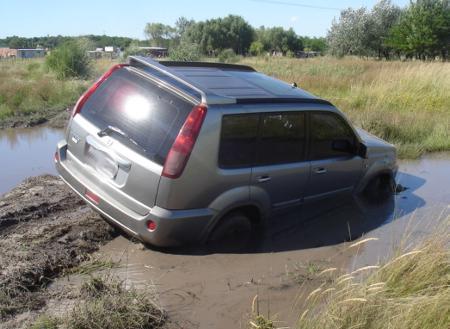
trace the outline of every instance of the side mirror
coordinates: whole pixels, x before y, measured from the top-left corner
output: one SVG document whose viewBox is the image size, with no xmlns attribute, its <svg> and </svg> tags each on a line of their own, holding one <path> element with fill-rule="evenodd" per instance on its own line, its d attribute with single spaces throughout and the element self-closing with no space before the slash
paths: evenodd
<svg viewBox="0 0 450 329">
<path fill-rule="evenodd" d="M 344 139 L 339 139 L 337 140 L 333 140 L 332 144 L 332 148 L 333 150 L 341 152 L 354 153 L 354 148 L 353 146 L 348 140 Z"/>
<path fill-rule="evenodd" d="M 361 143 L 359 143 L 358 151 L 357 154 L 361 157 L 365 159 L 367 158 L 367 146 L 365 144 Z"/>
</svg>

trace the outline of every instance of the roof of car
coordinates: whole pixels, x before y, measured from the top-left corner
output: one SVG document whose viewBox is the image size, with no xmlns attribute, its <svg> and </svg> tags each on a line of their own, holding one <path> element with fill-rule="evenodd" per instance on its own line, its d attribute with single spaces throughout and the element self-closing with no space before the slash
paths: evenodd
<svg viewBox="0 0 450 329">
<path fill-rule="evenodd" d="M 202 102 L 208 104 L 258 103 L 313 103 L 330 104 L 329 102 L 319 98 L 301 89 L 256 71 L 251 66 L 206 62 L 186 62 L 164 61 L 157 62 L 150 58 L 138 56 L 130 56 L 129 61 L 131 66 L 136 66 L 150 74 L 155 75 L 160 79 L 185 92 Z"/>
</svg>

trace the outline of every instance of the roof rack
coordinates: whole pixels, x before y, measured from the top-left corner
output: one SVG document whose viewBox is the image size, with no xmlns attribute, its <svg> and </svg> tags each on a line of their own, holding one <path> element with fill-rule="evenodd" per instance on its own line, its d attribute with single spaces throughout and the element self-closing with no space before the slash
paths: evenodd
<svg viewBox="0 0 450 329">
<path fill-rule="evenodd" d="M 167 67 L 162 65 L 158 62 L 149 57 L 137 56 L 129 56 L 128 61 L 131 66 L 143 66 L 148 67 L 157 71 L 161 74 L 173 79 L 189 88 L 198 93 L 201 97 L 200 101 L 206 104 L 207 100 L 205 92 L 201 90 L 184 79 L 177 76 L 175 72 L 173 72 Z"/>
<path fill-rule="evenodd" d="M 283 82 L 256 72 L 252 67 L 243 65 L 203 62 L 156 61 L 149 57 L 135 56 L 130 56 L 128 60 L 130 65 L 138 68 L 164 85 L 168 88 L 177 90 L 193 101 L 209 105 L 275 103 L 297 103 L 332 104 L 327 101 L 310 94 L 299 88 L 295 88 Z M 206 69 L 194 70 L 197 68 L 204 68 Z"/>
</svg>

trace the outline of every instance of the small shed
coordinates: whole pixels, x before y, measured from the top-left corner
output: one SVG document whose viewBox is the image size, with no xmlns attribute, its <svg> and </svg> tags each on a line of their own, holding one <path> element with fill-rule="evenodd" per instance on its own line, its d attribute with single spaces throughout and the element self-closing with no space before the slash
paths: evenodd
<svg viewBox="0 0 450 329">
<path fill-rule="evenodd" d="M 22 59 L 35 58 L 44 57 L 45 55 L 45 50 L 43 49 L 17 49 L 17 58 L 24 58 Z"/>
</svg>

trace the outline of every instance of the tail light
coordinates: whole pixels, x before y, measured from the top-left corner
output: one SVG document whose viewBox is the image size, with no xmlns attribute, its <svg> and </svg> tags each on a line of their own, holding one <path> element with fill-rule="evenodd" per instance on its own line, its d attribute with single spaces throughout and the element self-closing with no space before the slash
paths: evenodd
<svg viewBox="0 0 450 329">
<path fill-rule="evenodd" d="M 95 91 L 107 78 L 111 76 L 113 72 L 126 66 L 128 66 L 128 64 L 117 64 L 112 67 L 95 82 L 79 99 L 73 109 L 72 116 L 73 117 L 78 113 L 80 112 L 83 106 L 87 100 Z"/>
<path fill-rule="evenodd" d="M 170 178 L 177 178 L 181 175 L 188 160 L 197 138 L 208 108 L 202 104 L 197 106 L 192 109 L 173 144 L 167 156 L 162 173 L 163 176 Z"/>
</svg>

